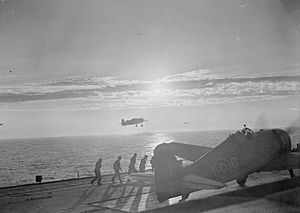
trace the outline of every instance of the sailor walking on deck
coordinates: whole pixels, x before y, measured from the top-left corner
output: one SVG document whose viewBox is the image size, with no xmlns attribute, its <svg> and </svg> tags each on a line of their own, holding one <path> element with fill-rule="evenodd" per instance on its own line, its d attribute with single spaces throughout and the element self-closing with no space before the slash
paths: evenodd
<svg viewBox="0 0 300 213">
<path fill-rule="evenodd" d="M 114 162 L 113 167 L 115 173 L 112 179 L 112 182 L 115 183 L 115 181 L 114 181 L 117 176 L 121 184 L 123 182 L 121 178 L 121 174 L 120 171 L 122 171 L 120 163 L 121 157 L 122 156 L 118 156 L 118 159 Z"/>
<path fill-rule="evenodd" d="M 139 167 L 140 172 L 145 172 L 145 169 L 146 161 L 148 157 L 146 154 L 141 160 Z"/>
<path fill-rule="evenodd" d="M 98 185 L 102 185 L 102 183 L 100 183 L 102 179 L 101 170 L 100 171 L 102 164 L 102 160 L 100 157 L 99 160 L 96 162 L 94 171 L 95 173 L 95 177 L 91 182 L 92 186 L 94 182 L 94 181 L 98 180 Z"/>
<path fill-rule="evenodd" d="M 137 155 L 135 152 L 134 155 L 131 157 L 128 171 L 128 174 L 135 173 L 138 171 L 136 169 L 135 166 Z"/>
</svg>

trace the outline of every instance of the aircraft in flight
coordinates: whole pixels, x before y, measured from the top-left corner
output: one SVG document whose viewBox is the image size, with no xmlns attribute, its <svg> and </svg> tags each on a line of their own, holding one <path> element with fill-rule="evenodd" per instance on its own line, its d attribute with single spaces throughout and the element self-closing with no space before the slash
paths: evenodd
<svg viewBox="0 0 300 213">
<path fill-rule="evenodd" d="M 154 166 L 155 170 L 154 174 L 155 180 L 157 199 L 163 201 L 173 197 L 182 196 L 183 201 L 187 198 L 191 192 L 204 189 L 217 189 L 225 187 L 227 182 L 234 180 L 241 186 L 245 186 L 246 180 L 249 174 L 262 171 L 275 171 L 288 169 L 291 177 L 294 177 L 293 169 L 300 168 L 300 152 L 291 152 L 291 140 L 288 132 L 280 129 L 274 129 L 262 130 L 264 129 L 255 132 L 251 131 L 238 131 L 231 135 L 224 141 L 214 148 L 172 142 L 160 144 L 154 149 Z M 189 166 L 182 166 L 176 158 L 176 156 L 183 158 L 191 162 Z"/>
<path fill-rule="evenodd" d="M 143 122 L 149 121 L 142 118 L 133 118 L 129 120 L 126 120 L 122 119 L 120 124 L 123 126 L 134 125 L 135 125 L 137 128 L 139 123 L 142 128 L 143 126 Z"/>
</svg>

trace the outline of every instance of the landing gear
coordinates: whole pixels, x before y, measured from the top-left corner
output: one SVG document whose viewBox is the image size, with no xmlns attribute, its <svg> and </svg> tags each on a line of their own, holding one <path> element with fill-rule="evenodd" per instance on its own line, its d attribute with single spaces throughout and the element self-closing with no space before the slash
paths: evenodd
<svg viewBox="0 0 300 213">
<path fill-rule="evenodd" d="M 138 127 L 138 125 L 135 126 Z"/>
<path fill-rule="evenodd" d="M 293 169 L 290 169 L 288 170 L 291 178 L 295 177 L 295 175 L 293 171 Z"/>
<path fill-rule="evenodd" d="M 179 202 L 183 202 L 188 198 L 190 193 L 185 193 L 183 195 L 182 193 L 182 198 L 183 199 L 179 200 Z"/>
<path fill-rule="evenodd" d="M 244 177 L 241 178 L 236 180 L 238 184 L 242 187 L 245 187 L 245 184 L 248 176 Z"/>
<path fill-rule="evenodd" d="M 143 124 L 141 124 L 141 127 L 143 127 Z"/>
</svg>

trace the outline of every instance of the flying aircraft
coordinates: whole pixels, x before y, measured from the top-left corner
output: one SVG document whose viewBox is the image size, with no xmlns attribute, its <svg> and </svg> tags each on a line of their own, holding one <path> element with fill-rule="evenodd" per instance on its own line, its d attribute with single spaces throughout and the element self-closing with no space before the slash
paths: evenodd
<svg viewBox="0 0 300 213">
<path fill-rule="evenodd" d="M 142 128 L 143 126 L 143 122 L 145 122 L 149 120 L 145 120 L 142 118 L 133 118 L 129 120 L 125 120 L 123 119 L 121 120 L 121 124 L 122 126 L 135 125 L 137 128 L 139 123 L 141 126 Z"/>
<path fill-rule="evenodd" d="M 173 197 L 182 196 L 183 200 L 187 198 L 191 192 L 203 189 L 217 189 L 225 187 L 227 182 L 234 180 L 241 186 L 245 186 L 246 180 L 249 174 L 262 171 L 272 171 L 288 169 L 292 178 L 294 176 L 293 169 L 300 168 L 300 152 L 291 152 L 291 140 L 288 132 L 280 129 L 274 129 L 262 130 L 264 129 L 255 132 L 251 131 L 238 131 L 232 134 L 224 141 L 214 148 L 172 142 L 160 144 L 154 149 L 154 166 L 155 170 L 154 174 L 155 180 L 157 199 L 163 201 Z M 182 166 L 175 156 L 183 158 L 191 162 L 189 166 Z"/>
</svg>

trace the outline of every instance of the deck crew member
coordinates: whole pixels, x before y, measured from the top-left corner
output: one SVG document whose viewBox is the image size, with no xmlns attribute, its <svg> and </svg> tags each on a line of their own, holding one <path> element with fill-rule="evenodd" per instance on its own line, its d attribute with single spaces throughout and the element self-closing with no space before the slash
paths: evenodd
<svg viewBox="0 0 300 213">
<path fill-rule="evenodd" d="M 244 124 L 244 130 L 243 128 L 242 133 L 245 135 L 249 135 L 247 134 L 252 135 L 253 133 L 253 131 L 247 127 L 246 128 L 246 124 Z"/>
<path fill-rule="evenodd" d="M 131 157 L 128 171 L 128 174 L 135 173 L 138 171 L 136 169 L 135 166 L 137 155 L 135 152 L 134 155 Z"/>
<path fill-rule="evenodd" d="M 95 177 L 91 182 L 92 186 L 94 182 L 94 181 L 98 180 L 98 185 L 102 185 L 101 180 L 102 180 L 101 169 L 102 164 L 102 160 L 100 157 L 99 160 L 96 162 L 94 171 L 95 173 Z"/>
<path fill-rule="evenodd" d="M 115 181 L 114 181 L 117 176 L 121 184 L 123 182 L 121 178 L 121 174 L 120 171 L 122 171 L 120 163 L 121 157 L 122 156 L 118 156 L 118 159 L 114 162 L 113 167 L 115 173 L 112 179 L 112 182 L 115 183 Z"/>
<path fill-rule="evenodd" d="M 145 169 L 146 161 L 148 157 L 146 154 L 141 160 L 139 167 L 140 172 L 145 172 Z"/>
</svg>

